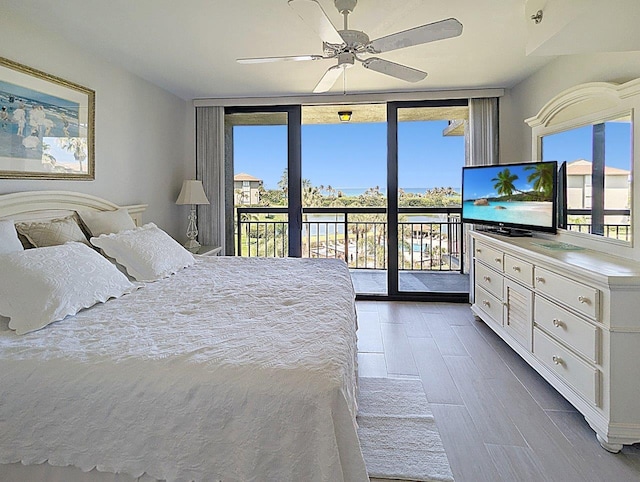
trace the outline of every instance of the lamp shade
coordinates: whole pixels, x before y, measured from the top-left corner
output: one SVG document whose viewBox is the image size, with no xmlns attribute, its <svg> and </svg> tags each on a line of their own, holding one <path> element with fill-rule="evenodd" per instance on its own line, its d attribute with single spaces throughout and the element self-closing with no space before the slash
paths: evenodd
<svg viewBox="0 0 640 482">
<path fill-rule="evenodd" d="M 198 180 L 185 180 L 183 183 L 182 188 L 178 197 L 176 204 L 180 205 L 189 204 L 193 205 L 210 204 L 203 189 L 202 181 Z"/>
</svg>

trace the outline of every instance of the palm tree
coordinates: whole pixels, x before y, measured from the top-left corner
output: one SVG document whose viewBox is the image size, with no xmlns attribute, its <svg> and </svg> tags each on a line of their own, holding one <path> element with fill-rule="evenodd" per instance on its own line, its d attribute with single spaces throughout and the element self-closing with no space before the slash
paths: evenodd
<svg viewBox="0 0 640 482">
<path fill-rule="evenodd" d="M 505 168 L 505 169 L 499 172 L 496 177 L 490 180 L 495 182 L 494 187 L 499 195 L 510 196 L 513 192 L 517 190 L 513 182 L 519 178 L 516 174 L 511 174 L 509 168 Z"/>
<path fill-rule="evenodd" d="M 543 164 L 537 163 L 523 168 L 527 171 L 532 171 L 527 178 L 527 182 L 533 183 L 533 188 L 535 191 L 542 192 L 547 196 L 551 196 L 553 191 L 553 166 L 550 164 Z"/>
<path fill-rule="evenodd" d="M 58 138 L 58 143 L 60 147 L 72 153 L 75 159 L 79 164 L 79 171 L 82 172 L 84 171 L 83 167 L 83 163 L 87 157 L 87 142 L 86 138 L 74 137 L 67 137 L 63 138 Z"/>
</svg>

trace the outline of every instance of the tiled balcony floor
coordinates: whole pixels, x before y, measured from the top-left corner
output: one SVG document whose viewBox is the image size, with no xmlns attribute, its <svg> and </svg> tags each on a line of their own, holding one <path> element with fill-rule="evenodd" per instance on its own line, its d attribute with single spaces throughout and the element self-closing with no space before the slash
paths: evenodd
<svg viewBox="0 0 640 482">
<path fill-rule="evenodd" d="M 460 292 L 467 293 L 469 290 L 469 276 L 455 271 L 399 271 L 399 287 L 400 291 L 414 292 Z M 356 293 L 361 294 L 387 294 L 387 274 L 386 270 L 377 270 L 351 269 L 351 276 Z"/>
</svg>

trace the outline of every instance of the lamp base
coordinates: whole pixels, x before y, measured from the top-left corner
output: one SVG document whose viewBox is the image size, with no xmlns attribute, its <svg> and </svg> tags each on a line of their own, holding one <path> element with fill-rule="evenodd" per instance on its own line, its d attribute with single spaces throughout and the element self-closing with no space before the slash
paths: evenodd
<svg viewBox="0 0 640 482">
<path fill-rule="evenodd" d="M 185 243 L 184 246 L 187 250 L 193 253 L 196 253 L 201 246 L 201 245 L 198 241 L 194 239 L 191 239 Z"/>
</svg>

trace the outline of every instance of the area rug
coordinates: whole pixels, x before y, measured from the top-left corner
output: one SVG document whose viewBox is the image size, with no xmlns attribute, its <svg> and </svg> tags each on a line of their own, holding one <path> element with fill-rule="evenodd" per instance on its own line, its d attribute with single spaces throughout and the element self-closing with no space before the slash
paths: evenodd
<svg viewBox="0 0 640 482">
<path fill-rule="evenodd" d="M 449 482 L 454 480 L 451 470 L 434 418 L 427 401 L 420 380 L 377 378 L 359 378 L 358 412 L 358 433 L 368 473 L 372 479 L 393 479 L 391 480 Z"/>
</svg>

